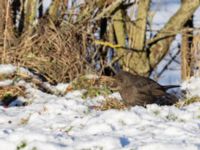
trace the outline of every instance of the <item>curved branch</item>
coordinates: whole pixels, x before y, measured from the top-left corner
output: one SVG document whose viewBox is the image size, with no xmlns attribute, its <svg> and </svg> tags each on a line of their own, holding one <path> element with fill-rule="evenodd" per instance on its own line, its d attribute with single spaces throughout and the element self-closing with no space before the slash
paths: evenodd
<svg viewBox="0 0 200 150">
<path fill-rule="evenodd" d="M 184 1 L 179 9 L 174 16 L 172 16 L 168 22 L 160 31 L 155 37 L 155 38 L 159 39 L 159 38 L 163 40 L 161 40 L 157 41 L 157 42 L 150 46 L 150 56 L 149 54 L 151 68 L 154 68 L 162 59 L 165 55 L 169 49 L 171 43 L 174 39 L 176 35 L 172 35 L 168 37 L 168 34 L 166 31 L 178 31 L 182 29 L 184 25 L 187 21 L 193 14 L 200 5 L 200 1 L 198 0 L 194 0 L 190 1 Z M 162 38 L 162 37 L 166 37 L 168 38 L 162 39 Z"/>
</svg>

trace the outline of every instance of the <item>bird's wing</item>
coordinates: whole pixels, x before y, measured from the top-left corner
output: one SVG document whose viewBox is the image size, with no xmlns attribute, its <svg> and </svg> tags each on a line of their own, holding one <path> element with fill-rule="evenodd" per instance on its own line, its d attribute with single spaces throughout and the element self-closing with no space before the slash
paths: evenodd
<svg viewBox="0 0 200 150">
<path fill-rule="evenodd" d="M 150 86 L 148 87 L 152 88 L 162 88 L 162 86 L 158 84 L 158 83 L 151 79 L 140 76 L 135 76 L 136 79 L 135 80 L 134 85 L 138 87 Z"/>
<path fill-rule="evenodd" d="M 143 105 L 150 104 L 155 102 L 157 98 L 156 97 L 152 92 L 151 90 L 147 89 L 138 89 L 138 97 L 137 98 L 139 102 L 143 103 Z"/>
</svg>

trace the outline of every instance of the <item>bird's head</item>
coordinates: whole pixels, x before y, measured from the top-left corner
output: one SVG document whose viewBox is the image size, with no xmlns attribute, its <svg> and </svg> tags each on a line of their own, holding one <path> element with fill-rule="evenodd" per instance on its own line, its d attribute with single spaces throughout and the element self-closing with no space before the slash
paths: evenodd
<svg viewBox="0 0 200 150">
<path fill-rule="evenodd" d="M 119 86 L 123 87 L 131 85 L 133 83 L 129 80 L 131 80 L 132 77 L 133 79 L 133 74 L 130 73 L 125 71 L 123 71 L 119 72 L 116 76 L 115 74 L 114 78 L 118 84 Z"/>
</svg>

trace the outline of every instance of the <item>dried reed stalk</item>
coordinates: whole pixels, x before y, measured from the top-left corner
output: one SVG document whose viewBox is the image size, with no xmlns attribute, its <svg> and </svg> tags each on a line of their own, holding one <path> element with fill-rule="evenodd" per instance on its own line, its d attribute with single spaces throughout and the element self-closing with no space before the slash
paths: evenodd
<svg viewBox="0 0 200 150">
<path fill-rule="evenodd" d="M 53 22 L 47 22 L 49 23 L 42 22 L 38 26 L 34 34 L 27 32 L 22 35 L 17 45 L 12 47 L 7 53 L 9 58 L 7 63 L 10 63 L 31 68 L 48 77 L 49 81 L 54 82 L 65 82 L 71 80 L 75 78 L 80 74 L 84 74 L 88 67 L 85 58 L 85 52 L 83 52 L 82 35 L 82 29 L 76 28 L 76 26 L 69 25 L 64 27 L 60 27 L 55 26 Z"/>
</svg>

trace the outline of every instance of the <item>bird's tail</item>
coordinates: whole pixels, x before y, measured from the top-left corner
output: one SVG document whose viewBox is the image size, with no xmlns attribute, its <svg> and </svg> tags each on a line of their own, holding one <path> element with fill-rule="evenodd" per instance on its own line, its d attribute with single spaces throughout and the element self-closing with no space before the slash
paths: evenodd
<svg viewBox="0 0 200 150">
<path fill-rule="evenodd" d="M 156 102 L 158 105 L 172 105 L 178 102 L 179 101 L 177 97 L 174 95 L 167 93 L 165 95 L 159 98 Z"/>
<path fill-rule="evenodd" d="M 167 85 L 163 86 L 165 90 L 167 90 L 173 88 L 177 88 L 181 86 L 179 85 Z"/>
</svg>

